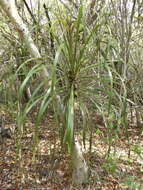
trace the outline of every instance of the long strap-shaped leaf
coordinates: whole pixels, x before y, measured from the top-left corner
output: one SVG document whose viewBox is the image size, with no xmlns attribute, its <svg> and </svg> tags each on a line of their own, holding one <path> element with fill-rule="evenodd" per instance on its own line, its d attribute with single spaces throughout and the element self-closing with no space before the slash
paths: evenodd
<svg viewBox="0 0 143 190">
<path fill-rule="evenodd" d="M 71 89 L 69 99 L 67 105 L 66 121 L 66 129 L 65 133 L 64 142 L 67 143 L 68 147 L 68 151 L 71 152 L 72 152 L 73 140 L 74 123 L 74 89 L 72 86 Z"/>
</svg>

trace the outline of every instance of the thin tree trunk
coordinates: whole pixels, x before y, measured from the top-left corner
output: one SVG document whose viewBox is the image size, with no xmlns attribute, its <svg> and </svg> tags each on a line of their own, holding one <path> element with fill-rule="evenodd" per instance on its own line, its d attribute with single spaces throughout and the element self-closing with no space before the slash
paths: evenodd
<svg viewBox="0 0 143 190">
<path fill-rule="evenodd" d="M 15 0 L 0 0 L 0 5 L 4 11 L 8 16 L 14 25 L 17 32 L 19 33 L 21 39 L 22 38 L 24 40 L 27 47 L 31 55 L 35 58 L 41 58 L 41 56 L 38 49 L 35 44 L 26 25 L 24 23 L 22 19 L 19 15 L 15 4 Z M 49 74 L 46 68 L 45 67 L 44 65 L 43 67 L 43 73 L 45 77 L 49 76 Z"/>
<path fill-rule="evenodd" d="M 89 172 L 88 167 L 85 160 L 83 155 L 81 146 L 79 142 L 76 137 L 74 142 L 72 156 L 72 163 L 73 169 L 72 178 L 73 184 L 77 185 L 81 185 L 85 183 L 87 183 L 88 179 L 89 175 L 88 177 Z"/>
</svg>

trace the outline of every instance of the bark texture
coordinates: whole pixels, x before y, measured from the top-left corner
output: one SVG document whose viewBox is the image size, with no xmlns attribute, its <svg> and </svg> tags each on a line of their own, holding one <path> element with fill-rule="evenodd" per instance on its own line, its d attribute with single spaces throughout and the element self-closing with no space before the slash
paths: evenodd
<svg viewBox="0 0 143 190">
<path fill-rule="evenodd" d="M 81 185 L 87 182 L 88 180 L 88 176 L 89 178 L 88 173 L 89 175 L 88 167 L 85 160 L 83 155 L 81 146 L 78 140 L 76 139 L 74 143 L 72 156 L 73 172 L 72 176 L 73 184 L 77 185 Z"/>
</svg>

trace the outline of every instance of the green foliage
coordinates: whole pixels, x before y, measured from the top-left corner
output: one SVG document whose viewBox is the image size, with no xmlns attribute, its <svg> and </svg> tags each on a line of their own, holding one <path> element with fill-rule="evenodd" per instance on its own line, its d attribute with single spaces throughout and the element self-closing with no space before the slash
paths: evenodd
<svg viewBox="0 0 143 190">
<path fill-rule="evenodd" d="M 110 154 L 107 159 L 106 162 L 102 165 L 102 169 L 103 168 L 108 172 L 111 174 L 114 174 L 116 172 L 117 168 L 117 162 L 116 164 L 117 159 L 113 156 L 115 155 Z"/>
<path fill-rule="evenodd" d="M 97 5 L 93 5 L 97 14 L 93 16 L 92 7 L 88 7 L 84 0 L 77 7 L 73 6 L 66 6 L 58 1 L 55 1 L 52 6 L 48 8 L 50 18 L 44 24 L 40 24 L 40 19 L 34 24 L 33 15 L 29 25 L 30 31 L 35 43 L 39 49 L 42 57 L 41 59 L 32 58 L 24 44 L 15 33 L 11 32 L 11 27 L 5 24 L 5 20 L 0 21 L 0 29 L 2 38 L 2 48 L 0 49 L 0 66 L 2 66 L 2 74 L 0 78 L 0 89 L 1 101 L 7 102 L 7 104 L 17 116 L 18 135 L 17 142 L 18 155 L 21 159 L 22 142 L 21 141 L 25 128 L 26 119 L 35 108 L 36 111 L 33 139 L 33 160 L 38 152 L 39 132 L 40 123 L 46 116 L 48 110 L 54 110 L 54 115 L 56 122 L 59 127 L 61 143 L 67 144 L 69 153 L 72 149 L 75 134 L 82 134 L 84 144 L 87 139 L 90 139 L 90 148 L 92 151 L 93 132 L 100 136 L 103 131 L 97 128 L 94 131 L 94 119 L 97 113 L 103 118 L 103 126 L 107 133 L 106 134 L 108 146 L 108 157 L 107 162 L 103 164 L 103 168 L 110 173 L 114 173 L 117 169 L 116 160 L 110 153 L 111 148 L 118 135 L 118 131 L 124 129 L 129 145 L 130 139 L 128 130 L 131 122 L 134 123 L 136 116 L 137 124 L 142 124 L 143 120 L 142 109 L 136 109 L 132 106 L 142 107 L 142 84 L 143 80 L 142 51 L 141 25 L 140 24 L 142 16 L 137 16 L 132 12 L 134 18 L 132 23 L 130 23 L 132 15 L 128 14 L 128 19 L 122 17 L 122 9 L 119 9 L 115 0 L 108 4 L 97 0 Z M 142 150 L 140 146 L 132 145 L 131 150 L 142 158 Z M 26 103 L 23 99 L 24 93 L 29 87 L 31 91 L 31 96 Z M 49 73 L 49 77 L 44 77 L 41 73 L 44 65 Z M 130 180 L 128 186 L 135 190 L 134 183 Z M 77 120 L 78 114 L 80 115 L 78 119 L 82 125 L 82 133 Z M 26 23 L 26 20 L 28 24 L 28 18 L 24 18 Z M 133 115 L 129 114 L 133 111 Z M 4 51 L 1 53 L 3 47 Z"/>
<path fill-rule="evenodd" d="M 135 177 L 133 176 L 129 176 L 126 180 L 124 184 L 125 184 L 125 187 L 130 189 L 133 190 L 141 190 L 142 188 L 142 184 L 137 184 L 135 181 Z"/>
<path fill-rule="evenodd" d="M 65 121 L 66 127 L 65 125 L 66 131 L 65 129 L 64 143 L 67 143 L 68 145 L 68 149 L 70 153 L 72 150 L 73 142 L 74 138 L 73 140 L 74 136 L 73 137 L 74 132 L 74 94 L 73 94 L 74 92 L 72 87 L 71 90 L 69 100 L 67 103 L 67 105 L 65 115 L 66 119 L 65 117 Z"/>
<path fill-rule="evenodd" d="M 143 159 L 143 150 L 142 146 L 138 145 L 131 145 L 131 150 L 135 153 L 142 159 Z"/>
</svg>

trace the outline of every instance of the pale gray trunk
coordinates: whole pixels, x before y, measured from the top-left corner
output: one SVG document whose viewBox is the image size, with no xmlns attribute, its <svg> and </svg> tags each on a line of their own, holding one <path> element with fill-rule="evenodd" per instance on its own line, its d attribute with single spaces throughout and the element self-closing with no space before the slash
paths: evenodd
<svg viewBox="0 0 143 190">
<path fill-rule="evenodd" d="M 81 185 L 87 182 L 89 175 L 88 177 L 89 172 L 88 167 L 86 163 L 85 159 L 82 152 L 82 147 L 78 140 L 76 138 L 73 146 L 72 159 L 73 172 L 72 175 L 73 184 L 77 185 Z"/>
<path fill-rule="evenodd" d="M 33 40 L 27 27 L 24 23 L 22 19 L 19 15 L 15 4 L 15 0 L 0 0 L 0 5 L 4 11 L 8 16 L 14 25 L 21 38 L 25 41 L 25 45 L 26 44 L 28 49 L 29 49 L 30 54 L 35 58 L 41 58 L 41 56 L 38 49 Z M 43 65 L 43 73 L 45 77 L 49 76 L 49 75 L 46 68 Z"/>
</svg>

